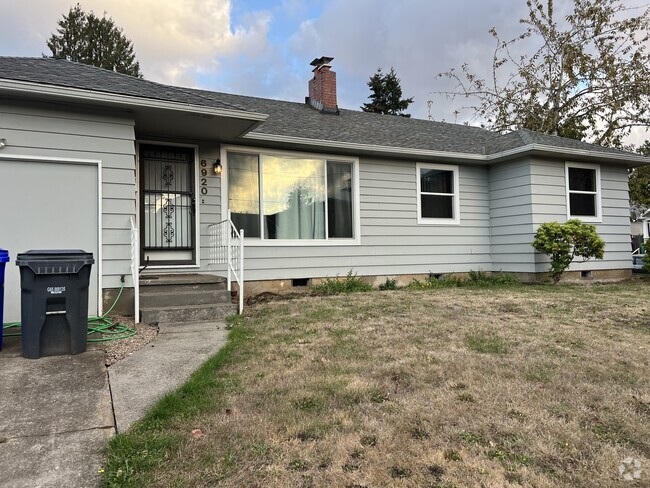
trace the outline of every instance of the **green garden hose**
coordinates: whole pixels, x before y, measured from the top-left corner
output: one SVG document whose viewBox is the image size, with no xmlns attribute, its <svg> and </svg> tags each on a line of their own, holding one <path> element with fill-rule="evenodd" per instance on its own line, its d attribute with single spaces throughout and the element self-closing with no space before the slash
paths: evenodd
<svg viewBox="0 0 650 488">
<path fill-rule="evenodd" d="M 122 284 L 114 303 L 102 316 L 96 317 L 89 317 L 88 322 L 88 335 L 97 334 L 105 335 L 107 337 L 92 338 L 88 338 L 88 342 L 99 342 L 123 339 L 134 336 L 137 332 L 136 330 L 118 322 L 116 324 L 108 315 L 118 303 L 124 288 L 124 284 Z M 20 322 L 7 323 L 2 326 L 4 330 L 21 327 Z M 21 336 L 20 332 L 14 333 L 4 333 L 4 337 L 15 336 Z"/>
</svg>

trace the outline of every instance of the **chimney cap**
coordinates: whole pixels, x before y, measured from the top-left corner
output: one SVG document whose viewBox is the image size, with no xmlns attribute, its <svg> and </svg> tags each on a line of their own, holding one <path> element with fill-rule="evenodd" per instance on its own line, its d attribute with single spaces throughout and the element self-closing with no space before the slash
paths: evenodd
<svg viewBox="0 0 650 488">
<path fill-rule="evenodd" d="M 335 58 L 331 57 L 324 56 L 320 58 L 316 58 L 309 64 L 312 66 L 319 68 L 325 65 L 327 65 Z"/>
</svg>

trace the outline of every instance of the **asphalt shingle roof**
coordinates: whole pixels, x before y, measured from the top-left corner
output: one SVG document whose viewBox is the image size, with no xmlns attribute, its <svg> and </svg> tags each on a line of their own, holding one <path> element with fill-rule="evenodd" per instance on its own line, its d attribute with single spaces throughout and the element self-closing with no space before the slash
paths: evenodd
<svg viewBox="0 0 650 488">
<path fill-rule="evenodd" d="M 268 114 L 269 118 L 253 130 L 252 134 L 269 135 L 409 149 L 461 153 L 475 155 L 490 155 L 534 144 L 566 149 L 588 150 L 615 155 L 631 155 L 626 152 L 570 139 L 524 130 L 503 134 L 499 134 L 477 127 L 418 119 L 384 115 L 344 109 L 337 115 L 322 113 L 304 103 L 290 102 L 165 85 L 70 61 L 45 58 L 0 57 L 0 79 L 16 80 L 63 87 L 182 103 L 214 108 L 233 109 Z"/>
<path fill-rule="evenodd" d="M 301 138 L 404 148 L 476 154 L 483 154 L 485 143 L 488 138 L 494 137 L 494 133 L 480 128 L 434 121 L 386 115 L 341 109 L 338 115 L 322 113 L 304 103 L 282 101 L 221 93 L 199 91 L 206 97 L 212 96 L 231 104 L 242 107 L 247 110 L 268 114 L 269 118 L 252 133 L 292 136 Z"/>
<path fill-rule="evenodd" d="M 83 64 L 50 58 L 0 57 L 0 78 L 21 81 L 107 93 L 159 100 L 191 104 L 209 107 L 241 110 L 241 108 L 231 106 L 215 98 L 206 98 L 197 93 L 182 88 L 170 86 Z"/>
</svg>

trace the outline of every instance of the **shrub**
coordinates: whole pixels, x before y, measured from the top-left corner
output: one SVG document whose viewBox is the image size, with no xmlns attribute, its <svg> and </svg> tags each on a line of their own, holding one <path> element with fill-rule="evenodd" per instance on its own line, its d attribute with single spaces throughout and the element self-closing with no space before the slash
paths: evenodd
<svg viewBox="0 0 650 488">
<path fill-rule="evenodd" d="M 467 286 L 502 286 L 515 285 L 520 283 L 519 279 L 515 275 L 506 273 L 493 273 L 488 275 L 487 273 L 481 270 L 476 271 L 470 270 Z"/>
<path fill-rule="evenodd" d="M 385 282 L 384 283 L 379 285 L 379 290 L 385 291 L 386 290 L 395 290 L 397 289 L 396 280 L 387 278 Z"/>
<path fill-rule="evenodd" d="M 345 278 L 341 279 L 337 276 L 336 278 L 325 278 L 321 284 L 311 287 L 314 291 L 330 295 L 355 292 L 367 292 L 372 290 L 372 286 L 356 276 L 351 269 Z"/>
<path fill-rule="evenodd" d="M 543 223 L 539 228 L 531 245 L 538 251 L 549 256 L 551 263 L 550 274 L 554 282 L 558 282 L 562 274 L 569 266 L 575 257 L 581 257 L 584 262 L 592 258 L 603 259 L 605 243 L 598 235 L 594 225 L 582 223 L 579 219 L 572 219 L 563 224 L 556 222 Z"/>
<path fill-rule="evenodd" d="M 436 275 L 431 274 L 423 281 L 415 279 L 406 287 L 410 289 L 431 289 L 461 287 L 483 287 L 506 286 L 519 284 L 519 279 L 514 275 L 503 273 L 488 274 L 482 270 L 476 271 L 471 270 L 468 274 L 468 278 L 464 279 L 456 278 L 452 276 L 446 276 L 436 277 Z"/>
</svg>

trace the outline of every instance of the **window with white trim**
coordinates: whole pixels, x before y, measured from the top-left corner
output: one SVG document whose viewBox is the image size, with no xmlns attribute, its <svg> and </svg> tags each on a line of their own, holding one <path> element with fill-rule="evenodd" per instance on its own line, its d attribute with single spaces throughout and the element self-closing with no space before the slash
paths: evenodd
<svg viewBox="0 0 650 488">
<path fill-rule="evenodd" d="M 577 218 L 586 221 L 600 221 L 601 217 L 600 169 L 598 165 L 594 165 L 579 163 L 566 163 L 566 169 L 567 213 L 567 218 Z"/>
<path fill-rule="evenodd" d="M 245 236 L 262 240 L 327 240 L 355 238 L 354 195 L 354 162 L 326 158 L 268 153 L 233 152 L 227 150 L 228 206 L 234 226 L 244 229 Z"/>
<path fill-rule="evenodd" d="M 459 206 L 459 189 L 458 166 L 417 163 L 416 168 L 417 173 L 418 213 L 418 222 L 422 224 L 456 224 L 460 223 Z"/>
</svg>

